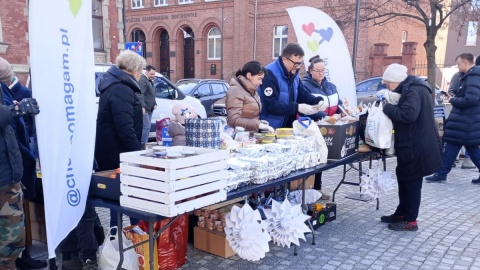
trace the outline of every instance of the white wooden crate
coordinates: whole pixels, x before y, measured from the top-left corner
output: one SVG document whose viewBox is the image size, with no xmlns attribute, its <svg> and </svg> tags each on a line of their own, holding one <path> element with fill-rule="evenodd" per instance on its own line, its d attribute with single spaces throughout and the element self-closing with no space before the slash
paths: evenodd
<svg viewBox="0 0 480 270">
<path fill-rule="evenodd" d="M 149 151 L 141 151 L 124 153 L 120 154 L 121 184 L 121 190 L 120 205 L 127 207 L 137 209 L 170 217 L 212 204 L 226 200 L 226 161 L 227 155 L 226 151 L 220 150 L 190 147 L 177 146 L 168 148 L 168 152 L 194 151 L 197 155 L 176 159 L 162 159 L 143 156 Z"/>
</svg>

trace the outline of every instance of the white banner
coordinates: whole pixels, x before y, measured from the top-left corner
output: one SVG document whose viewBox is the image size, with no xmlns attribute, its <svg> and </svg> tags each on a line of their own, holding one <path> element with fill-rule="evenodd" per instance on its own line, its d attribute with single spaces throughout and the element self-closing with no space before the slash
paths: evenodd
<svg viewBox="0 0 480 270">
<path fill-rule="evenodd" d="M 326 76 L 329 81 L 336 85 L 339 94 L 342 101 L 346 98 L 352 106 L 357 106 L 355 82 L 350 53 L 346 42 L 342 32 L 338 26 L 332 18 L 321 10 L 312 7 L 300 6 L 286 9 L 292 22 L 298 42 L 305 52 L 304 63 L 307 69 L 309 65 L 308 59 L 318 54 L 325 62 L 327 71 Z"/>
<path fill-rule="evenodd" d="M 96 124 L 94 68 L 94 55 L 92 29 L 92 2 L 79 0 L 59 1 L 55 0 L 29 1 L 29 31 L 32 86 L 33 95 L 38 101 L 41 112 L 36 118 L 36 126 L 41 166 L 44 197 L 49 258 L 55 258 L 55 249 L 58 245 L 78 223 L 84 211 L 92 172 Z"/>
</svg>

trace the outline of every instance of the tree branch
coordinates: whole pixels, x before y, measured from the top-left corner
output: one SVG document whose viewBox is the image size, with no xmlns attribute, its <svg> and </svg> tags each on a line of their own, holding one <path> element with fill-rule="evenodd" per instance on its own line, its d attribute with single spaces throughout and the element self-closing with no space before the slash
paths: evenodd
<svg viewBox="0 0 480 270">
<path fill-rule="evenodd" d="M 444 18 L 439 21 L 438 26 L 439 27 L 441 27 L 447 18 L 453 13 L 457 10 L 464 6 L 465 5 L 472 1 L 473 0 L 463 0 L 455 6 L 453 7 L 451 7 L 450 11 L 446 14 Z"/>
</svg>

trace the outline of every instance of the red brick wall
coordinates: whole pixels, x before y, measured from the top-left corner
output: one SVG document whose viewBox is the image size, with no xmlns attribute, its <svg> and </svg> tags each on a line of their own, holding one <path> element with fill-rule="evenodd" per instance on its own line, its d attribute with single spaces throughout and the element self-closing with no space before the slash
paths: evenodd
<svg viewBox="0 0 480 270">
<path fill-rule="evenodd" d="M 191 27 L 195 35 L 195 76 L 199 78 L 221 78 L 221 61 L 207 61 L 207 32 L 213 25 L 221 29 L 221 19 L 222 1 L 204 2 L 204 0 L 195 0 L 193 4 L 178 5 L 178 1 L 169 1 L 168 6 L 160 7 L 153 7 L 153 0 L 145 0 L 144 9 L 131 9 L 131 1 L 126 0 L 126 16 L 129 20 L 139 18 L 137 22 L 127 22 L 127 41 L 130 41 L 131 32 L 135 29 L 141 29 L 146 34 L 147 44 L 147 51 L 152 53 L 152 58 L 147 58 L 147 62 L 158 67 L 160 62 L 159 53 L 159 29 L 166 29 L 170 36 L 170 51 L 175 51 L 176 56 L 170 58 L 170 68 L 175 71 L 171 77 L 173 81 L 183 78 L 183 39 L 179 27 Z M 228 81 L 232 74 L 246 62 L 253 59 L 254 21 L 254 1 L 240 0 L 223 0 L 224 14 L 224 78 Z M 370 57 L 373 52 L 373 44 L 380 42 L 390 43 L 389 55 L 400 55 L 402 31 L 408 31 L 407 41 L 418 41 L 417 59 L 425 59 L 425 53 L 422 46 L 425 34 L 420 24 L 403 20 L 398 20 L 383 26 L 373 27 L 371 22 L 362 23 L 360 28 L 359 43 L 357 51 L 357 81 L 371 77 L 371 64 Z M 272 53 L 273 49 L 273 26 L 288 25 L 288 42 L 295 42 L 296 38 L 291 22 L 285 9 L 296 6 L 313 6 L 323 9 L 323 1 L 299 0 L 295 1 L 277 0 L 258 0 L 257 31 L 257 48 L 256 59 L 265 65 L 273 61 Z M 347 24 L 343 26 L 345 38 L 352 54 L 354 28 L 353 24 Z M 196 18 L 178 19 L 172 18 L 172 14 L 193 13 L 197 14 Z M 142 21 L 142 17 L 154 15 L 165 15 L 168 19 Z M 217 75 L 210 75 L 210 64 L 217 64 Z M 330 13 L 343 7 L 334 7 L 324 12 Z"/>
<path fill-rule="evenodd" d="M 8 48 L 5 54 L 0 54 L 0 56 L 8 61 L 16 69 L 17 65 L 24 65 L 23 70 L 28 63 L 29 49 L 27 37 L 28 35 L 28 19 L 25 15 L 26 9 L 26 1 L 2 1 L 0 11 L 0 17 L 2 29 L 2 33 L 3 43 L 8 43 Z M 28 73 L 19 72 L 17 68 L 16 72 L 21 82 L 25 84 L 27 80 Z"/>
</svg>

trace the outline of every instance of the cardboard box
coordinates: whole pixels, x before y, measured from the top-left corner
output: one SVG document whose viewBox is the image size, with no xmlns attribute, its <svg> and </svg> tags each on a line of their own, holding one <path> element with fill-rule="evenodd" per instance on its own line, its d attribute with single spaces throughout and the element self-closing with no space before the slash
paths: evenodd
<svg viewBox="0 0 480 270">
<path fill-rule="evenodd" d="M 341 125 L 319 125 L 320 131 L 324 138 L 328 148 L 328 159 L 334 159 L 332 160 L 342 159 L 346 157 L 356 153 L 358 150 L 358 138 L 357 134 L 358 128 L 358 121 L 354 121 L 347 124 Z"/>
<path fill-rule="evenodd" d="M 45 216 L 44 205 L 39 203 L 29 202 L 30 225 L 31 234 L 32 240 L 38 241 L 43 243 L 47 243 L 47 236 L 46 231 Z"/>
<path fill-rule="evenodd" d="M 224 258 L 228 258 L 236 254 L 231 248 L 227 240 L 224 232 L 215 231 L 211 231 L 204 228 L 198 227 L 194 227 L 194 247 L 200 250 L 219 256 Z"/>
<path fill-rule="evenodd" d="M 325 207 L 322 211 L 311 213 L 312 215 L 311 220 L 313 229 L 316 230 L 321 226 L 325 225 L 327 223 L 336 219 L 336 204 L 334 203 L 327 203 Z"/>
<path fill-rule="evenodd" d="M 302 187 L 302 179 L 298 179 L 291 182 L 290 183 L 290 189 L 291 191 L 299 189 L 303 188 Z M 314 188 L 315 176 L 316 175 L 312 175 L 308 177 L 305 183 L 306 185 L 306 189 L 312 189 Z"/>
<path fill-rule="evenodd" d="M 149 251 L 149 243 L 147 242 L 139 246 L 135 247 L 135 250 L 138 256 L 139 270 L 150 270 L 150 263 L 149 265 L 151 255 Z M 131 230 L 134 226 L 128 226 L 123 229 L 125 235 L 127 239 L 131 240 L 134 245 L 140 243 L 144 241 L 148 241 L 149 235 L 147 234 L 143 235 L 135 233 Z M 157 241 L 155 238 L 154 243 L 154 269 L 158 269 Z"/>
</svg>

